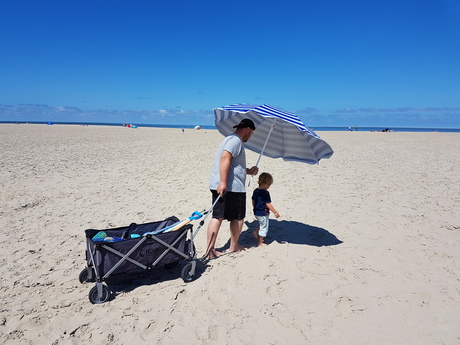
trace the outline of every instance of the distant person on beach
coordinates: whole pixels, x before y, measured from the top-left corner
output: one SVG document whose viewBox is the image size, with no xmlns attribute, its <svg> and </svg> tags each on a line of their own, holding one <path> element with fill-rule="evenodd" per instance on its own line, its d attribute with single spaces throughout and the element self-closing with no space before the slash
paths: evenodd
<svg viewBox="0 0 460 345">
<path fill-rule="evenodd" d="M 273 206 L 271 200 L 270 194 L 268 190 L 273 183 L 273 177 L 268 173 L 265 172 L 259 175 L 258 183 L 259 187 L 254 190 L 252 197 L 252 203 L 255 216 L 258 222 L 258 226 L 253 232 L 253 236 L 257 239 L 259 247 L 266 245 L 263 241 L 267 235 L 269 227 L 269 215 L 271 210 L 277 219 L 281 216 Z"/>
<path fill-rule="evenodd" d="M 249 119 L 243 119 L 240 123 L 232 128 L 236 128 L 235 132 L 224 139 L 218 149 L 213 166 L 209 185 L 212 195 L 213 205 L 218 197 L 219 199 L 213 209 L 213 216 L 208 226 L 207 233 L 207 250 L 205 255 L 209 260 L 223 254 L 215 249 L 216 240 L 219 230 L 224 219 L 230 221 L 230 234 L 231 232 L 229 252 L 236 252 L 245 249 L 238 242 L 244 222 L 246 207 L 246 191 L 245 187 L 246 175 L 258 175 L 258 168 L 254 166 L 249 169 L 246 168 L 246 160 L 244 144 L 252 135 L 255 129 L 253 121 Z"/>
</svg>

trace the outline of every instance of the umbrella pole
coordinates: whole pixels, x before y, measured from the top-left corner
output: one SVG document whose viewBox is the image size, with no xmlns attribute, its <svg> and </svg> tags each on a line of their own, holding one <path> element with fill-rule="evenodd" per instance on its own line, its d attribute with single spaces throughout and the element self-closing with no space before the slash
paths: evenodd
<svg viewBox="0 0 460 345">
<path fill-rule="evenodd" d="M 278 118 L 274 117 L 273 120 L 270 130 L 268 134 L 265 142 L 261 152 L 259 156 L 255 166 L 258 167 L 259 164 L 262 156 L 267 144 L 273 130 L 275 126 L 275 123 L 277 119 Z M 248 183 L 248 187 L 250 186 L 254 175 L 251 175 L 251 177 Z"/>
</svg>

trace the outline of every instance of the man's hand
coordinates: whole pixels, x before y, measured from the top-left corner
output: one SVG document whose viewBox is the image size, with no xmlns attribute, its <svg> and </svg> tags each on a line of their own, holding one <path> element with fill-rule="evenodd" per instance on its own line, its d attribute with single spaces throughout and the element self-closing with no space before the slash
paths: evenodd
<svg viewBox="0 0 460 345">
<path fill-rule="evenodd" d="M 250 175 L 257 175 L 259 171 L 259 168 L 256 166 L 254 166 L 249 169 L 247 169 L 247 174 Z"/>
<path fill-rule="evenodd" d="M 227 185 L 226 183 L 221 181 L 218 186 L 216 192 L 217 190 L 217 193 L 221 196 L 223 196 L 224 195 L 226 191 Z"/>
</svg>

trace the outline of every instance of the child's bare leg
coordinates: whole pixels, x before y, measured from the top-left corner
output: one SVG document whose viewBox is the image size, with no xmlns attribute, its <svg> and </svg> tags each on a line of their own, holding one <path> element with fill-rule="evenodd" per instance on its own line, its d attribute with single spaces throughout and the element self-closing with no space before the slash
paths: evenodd
<svg viewBox="0 0 460 345">
<path fill-rule="evenodd" d="M 267 246 L 267 244 L 262 241 L 264 241 L 264 237 L 260 236 L 258 236 L 258 241 L 259 245 L 258 245 L 259 247 L 263 246 Z"/>
<path fill-rule="evenodd" d="M 259 241 L 259 237 L 258 234 L 260 226 L 256 226 L 258 227 L 252 232 L 254 238 Z"/>
</svg>

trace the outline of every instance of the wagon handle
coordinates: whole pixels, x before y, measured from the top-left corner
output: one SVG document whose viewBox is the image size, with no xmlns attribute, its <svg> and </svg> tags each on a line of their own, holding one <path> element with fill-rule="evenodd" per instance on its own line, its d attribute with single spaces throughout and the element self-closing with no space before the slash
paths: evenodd
<svg viewBox="0 0 460 345">
<path fill-rule="evenodd" d="M 212 205 L 207 211 L 203 211 L 203 213 L 205 216 L 203 220 L 201 221 L 200 222 L 198 227 L 192 235 L 192 240 L 194 239 L 204 224 L 207 218 L 212 211 L 214 207 L 217 203 L 221 196 L 222 195 L 218 195 L 218 196 Z"/>
<path fill-rule="evenodd" d="M 188 218 L 191 220 L 195 220 L 199 219 L 204 215 L 200 212 L 194 211 L 190 217 Z"/>
</svg>

